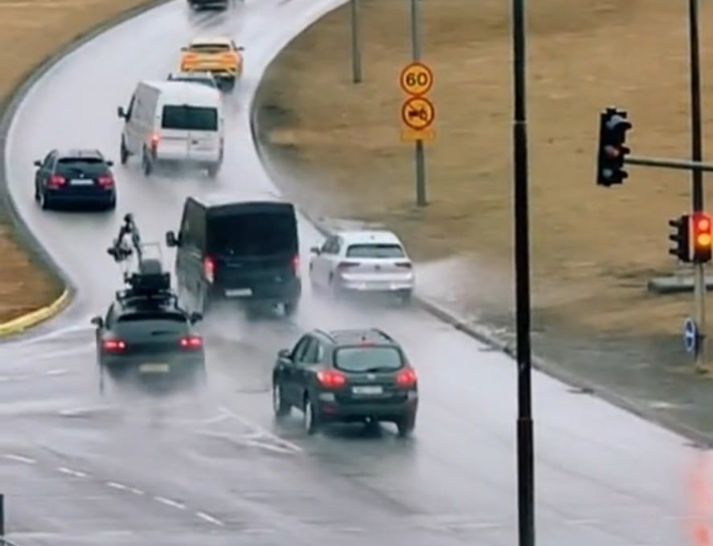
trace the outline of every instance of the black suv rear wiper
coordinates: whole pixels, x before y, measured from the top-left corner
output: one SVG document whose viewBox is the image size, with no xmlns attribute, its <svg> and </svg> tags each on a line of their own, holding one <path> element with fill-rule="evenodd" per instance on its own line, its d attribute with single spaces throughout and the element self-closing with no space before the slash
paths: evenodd
<svg viewBox="0 0 713 546">
<path fill-rule="evenodd" d="M 397 370 L 392 367 L 385 367 L 381 366 L 383 367 L 374 367 L 363 370 L 366 373 L 391 372 Z"/>
</svg>

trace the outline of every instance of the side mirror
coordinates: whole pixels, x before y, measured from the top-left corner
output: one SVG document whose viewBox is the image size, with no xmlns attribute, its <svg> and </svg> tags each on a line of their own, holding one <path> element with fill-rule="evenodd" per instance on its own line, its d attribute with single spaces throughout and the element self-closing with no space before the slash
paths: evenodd
<svg viewBox="0 0 713 546">
<path fill-rule="evenodd" d="M 114 166 L 114 162 L 111 160 L 107 160 L 106 163 L 107 166 L 110 167 Z"/>
<path fill-rule="evenodd" d="M 178 239 L 173 231 L 168 231 L 166 234 L 166 245 L 169 247 L 175 247 L 179 246 L 179 239 Z"/>
<path fill-rule="evenodd" d="M 92 318 L 90 322 L 98 328 L 104 327 L 103 326 L 103 321 L 102 317 L 98 316 L 96 316 Z"/>
<path fill-rule="evenodd" d="M 202 320 L 203 319 L 203 315 L 198 312 L 194 312 L 190 314 L 190 321 L 193 325 L 194 324 Z"/>
<path fill-rule="evenodd" d="M 291 351 L 288 349 L 282 349 L 278 351 L 278 358 L 285 360 L 291 361 L 291 354 L 290 356 Z"/>
<path fill-rule="evenodd" d="M 236 49 L 236 50 L 241 52 L 246 50 L 244 46 L 238 46 Z"/>
<path fill-rule="evenodd" d="M 117 109 L 117 114 L 119 118 L 127 119 L 126 118 L 126 112 L 125 112 L 123 107 L 119 106 Z"/>
<path fill-rule="evenodd" d="M 310 248 L 310 252 L 314 254 L 319 255 L 321 252 L 320 248 L 315 246 Z"/>
<path fill-rule="evenodd" d="M 42 165 L 42 161 L 38 160 L 35 160 L 33 163 L 33 165 L 37 167 L 41 167 Z"/>
</svg>

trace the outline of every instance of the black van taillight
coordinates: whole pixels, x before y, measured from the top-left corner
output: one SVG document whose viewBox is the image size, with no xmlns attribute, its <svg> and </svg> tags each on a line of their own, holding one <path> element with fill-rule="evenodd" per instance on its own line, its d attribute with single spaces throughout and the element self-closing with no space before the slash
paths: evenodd
<svg viewBox="0 0 713 546">
<path fill-rule="evenodd" d="M 292 266 L 293 272 L 296 277 L 300 277 L 300 270 L 301 262 L 300 255 L 298 254 L 293 257 L 292 262 Z"/>
<path fill-rule="evenodd" d="M 203 266 L 204 276 L 206 280 L 210 283 L 214 283 L 216 263 L 214 259 L 210 256 L 206 256 L 203 261 Z"/>
</svg>

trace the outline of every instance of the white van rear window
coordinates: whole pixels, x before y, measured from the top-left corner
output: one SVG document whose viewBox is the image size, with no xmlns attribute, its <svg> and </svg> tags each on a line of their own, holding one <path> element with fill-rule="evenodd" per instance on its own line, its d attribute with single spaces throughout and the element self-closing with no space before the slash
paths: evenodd
<svg viewBox="0 0 713 546">
<path fill-rule="evenodd" d="M 199 107 L 187 105 L 167 105 L 163 107 L 162 120 L 162 129 L 208 131 L 217 131 L 218 127 L 218 112 L 216 108 L 212 107 Z"/>
</svg>

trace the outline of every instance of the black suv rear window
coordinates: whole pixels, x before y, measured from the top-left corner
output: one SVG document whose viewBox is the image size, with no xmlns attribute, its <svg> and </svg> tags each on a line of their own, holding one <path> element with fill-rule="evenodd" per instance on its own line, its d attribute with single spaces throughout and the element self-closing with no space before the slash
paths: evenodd
<svg viewBox="0 0 713 546">
<path fill-rule="evenodd" d="M 68 157 L 64 158 L 60 158 L 57 163 L 57 173 L 65 175 L 70 175 L 79 173 L 83 173 L 89 175 L 101 175 L 106 173 L 108 169 L 104 159 L 100 158 L 89 157 L 83 158 Z"/>
<path fill-rule="evenodd" d="M 353 258 L 404 258 L 404 253 L 402 247 L 397 244 L 357 244 L 349 246 L 346 253 L 346 257 Z"/>
<path fill-rule="evenodd" d="M 209 228 L 209 251 L 213 253 L 240 256 L 271 256 L 285 254 L 293 254 L 298 251 L 297 228 L 294 214 L 285 212 L 264 212 L 260 213 L 243 213 L 232 216 L 218 216 L 210 219 Z"/>
<path fill-rule="evenodd" d="M 401 352 L 396 347 L 384 346 L 359 346 L 357 347 L 345 347 L 337 349 L 335 353 L 334 362 L 335 367 L 341 370 L 349 372 L 384 371 L 399 370 L 403 365 L 403 360 Z"/>
<path fill-rule="evenodd" d="M 218 129 L 218 112 L 216 108 L 210 107 L 200 107 L 184 105 L 167 105 L 163 107 L 162 122 L 162 128 L 172 130 L 192 130 L 215 131 Z"/>
<path fill-rule="evenodd" d="M 175 313 L 144 311 L 121 315 L 118 319 L 117 329 L 126 332 L 140 332 L 163 331 L 183 335 L 189 333 L 189 323 L 186 317 L 179 313 Z"/>
</svg>

